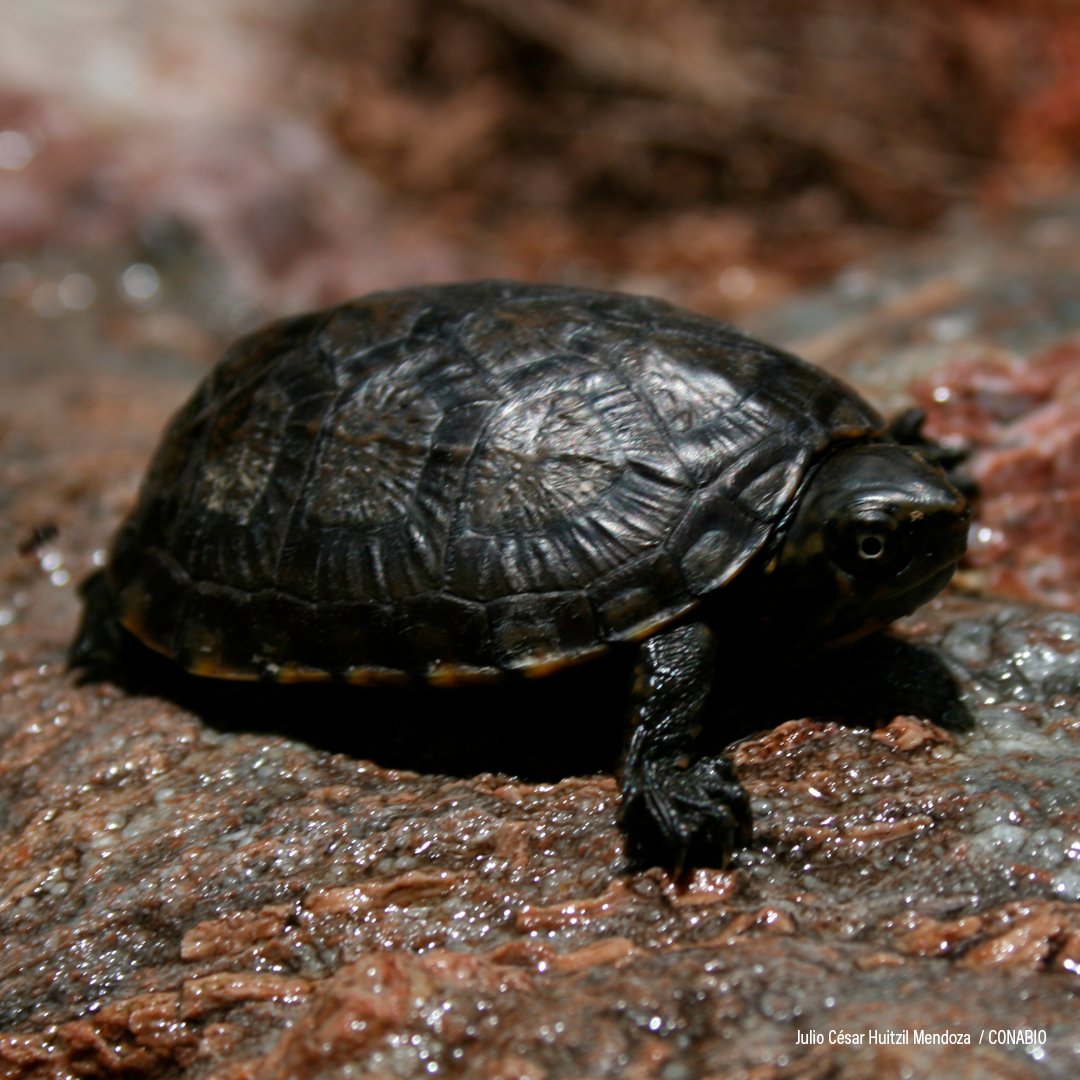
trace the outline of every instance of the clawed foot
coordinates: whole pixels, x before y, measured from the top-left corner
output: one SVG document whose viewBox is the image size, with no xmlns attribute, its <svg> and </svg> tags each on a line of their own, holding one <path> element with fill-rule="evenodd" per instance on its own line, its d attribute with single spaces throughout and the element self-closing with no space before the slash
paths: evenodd
<svg viewBox="0 0 1080 1080">
<path fill-rule="evenodd" d="M 672 866 L 677 875 L 691 865 L 726 866 L 737 843 L 746 843 L 753 834 L 748 796 L 736 778 L 733 764 L 727 757 L 702 758 L 687 768 L 667 760 L 642 762 L 624 781 L 622 824 L 628 835 L 631 863 L 636 868 L 658 865 Z"/>
</svg>

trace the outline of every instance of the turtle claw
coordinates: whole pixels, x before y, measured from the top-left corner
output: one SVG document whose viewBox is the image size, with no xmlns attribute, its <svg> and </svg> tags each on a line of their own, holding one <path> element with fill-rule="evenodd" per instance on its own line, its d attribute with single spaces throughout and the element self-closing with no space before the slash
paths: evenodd
<svg viewBox="0 0 1080 1080">
<path fill-rule="evenodd" d="M 646 762 L 637 776 L 624 785 L 623 823 L 629 835 L 632 866 L 639 868 L 660 864 L 673 867 L 676 878 L 693 865 L 727 866 L 735 846 L 751 839 L 752 828 L 748 796 L 736 778 L 733 764 L 725 756 L 699 759 L 688 768 L 669 761 Z"/>
</svg>

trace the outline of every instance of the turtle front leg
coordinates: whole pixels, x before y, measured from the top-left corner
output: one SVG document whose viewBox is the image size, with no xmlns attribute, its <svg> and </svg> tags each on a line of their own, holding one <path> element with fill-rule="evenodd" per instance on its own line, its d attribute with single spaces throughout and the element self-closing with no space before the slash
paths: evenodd
<svg viewBox="0 0 1080 1080">
<path fill-rule="evenodd" d="M 642 646 L 631 695 L 631 730 L 621 769 L 622 804 L 621 823 L 628 837 L 631 862 L 636 867 L 660 864 L 674 867 L 677 873 L 692 862 L 725 866 L 737 840 L 748 840 L 751 834 L 749 799 L 735 776 L 733 763 L 725 756 L 701 757 L 695 754 L 695 740 L 700 731 L 714 672 L 717 645 L 713 633 L 704 623 L 681 626 L 650 638 Z"/>
</svg>

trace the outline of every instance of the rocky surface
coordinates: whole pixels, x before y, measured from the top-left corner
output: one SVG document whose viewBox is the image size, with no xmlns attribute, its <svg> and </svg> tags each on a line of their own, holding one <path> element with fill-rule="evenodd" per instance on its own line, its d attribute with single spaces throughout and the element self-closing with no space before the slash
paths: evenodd
<svg viewBox="0 0 1080 1080">
<path fill-rule="evenodd" d="M 55 662 L 14 666 L 0 686 L 3 813 L 1 1076 L 336 1076 L 919 1076 L 1072 1076 L 1080 1045 L 1074 1020 L 1080 955 L 1079 721 L 1080 617 L 1029 609 L 965 610 L 944 602 L 920 632 L 966 668 L 977 727 L 962 736 L 904 717 L 875 732 L 797 720 L 738 745 L 737 761 L 755 802 L 757 838 L 727 872 L 700 870 L 679 884 L 662 871 L 624 874 L 614 781 L 607 775 L 538 785 L 489 774 L 467 780 L 396 772 L 275 737 L 221 734 L 161 700 L 123 696 L 110 686 L 76 687 Z M 926 1029 L 971 1034 L 1020 1027 L 1044 1029 L 1048 1040 L 1028 1053 L 987 1046 L 798 1046 L 798 1032 Z"/>
<path fill-rule="evenodd" d="M 1074 1077 L 1080 1057 L 1080 800 L 1080 616 L 1043 607 L 949 596 L 911 617 L 900 632 L 934 647 L 961 682 L 975 727 L 956 733 L 904 716 L 873 730 L 799 718 L 740 742 L 734 752 L 755 804 L 756 839 L 725 871 L 699 870 L 679 883 L 664 872 L 625 873 L 614 779 L 606 773 L 539 783 L 491 773 L 470 777 L 396 771 L 334 751 L 332 735 L 306 745 L 318 717 L 298 711 L 290 737 L 259 734 L 260 712 L 211 725 L 171 702 L 107 685 L 77 685 L 62 657 L 77 617 L 76 585 L 99 561 L 164 421 L 203 369 L 151 351 L 111 346 L 96 314 L 42 320 L 11 300 L 5 302 L 0 413 L 0 985 L 0 1075 L 4 1080 L 75 1077 L 313 1078 L 456 1076 L 471 1078 L 751 1078 Z M 870 1044 L 871 1031 L 971 1034 L 972 1045 Z M 1044 1030 L 1046 1043 L 1005 1047 L 987 1042 L 991 1030 Z"/>
<path fill-rule="evenodd" d="M 927 431 L 932 437 L 940 432 L 970 453 L 966 468 L 978 485 L 979 497 L 961 581 L 973 589 L 1080 609 L 1080 416 L 1080 348 L 1070 340 L 1024 361 L 1007 355 L 957 359 L 915 389 L 928 415 Z"/>
</svg>

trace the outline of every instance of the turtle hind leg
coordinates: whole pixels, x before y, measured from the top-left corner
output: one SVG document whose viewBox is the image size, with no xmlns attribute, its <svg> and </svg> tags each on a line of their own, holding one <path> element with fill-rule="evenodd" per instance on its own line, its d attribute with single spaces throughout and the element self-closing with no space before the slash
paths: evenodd
<svg viewBox="0 0 1080 1080">
<path fill-rule="evenodd" d="M 643 643 L 632 690 L 630 737 L 621 768 L 622 803 L 621 824 L 627 835 L 631 867 L 638 869 L 658 864 L 672 867 L 677 874 L 690 865 L 725 866 L 736 843 L 748 841 L 751 831 L 749 799 L 737 779 L 732 761 L 724 756 L 702 757 L 694 752 L 712 682 L 716 656 L 715 636 L 701 623 L 679 627 L 656 636 Z"/>
<path fill-rule="evenodd" d="M 123 632 L 119 619 L 116 597 L 104 570 L 99 570 L 81 584 L 78 591 L 84 602 L 84 612 L 77 632 L 68 652 L 68 669 L 82 669 L 85 681 L 107 678 L 116 674 L 121 661 L 123 649 Z"/>
</svg>

